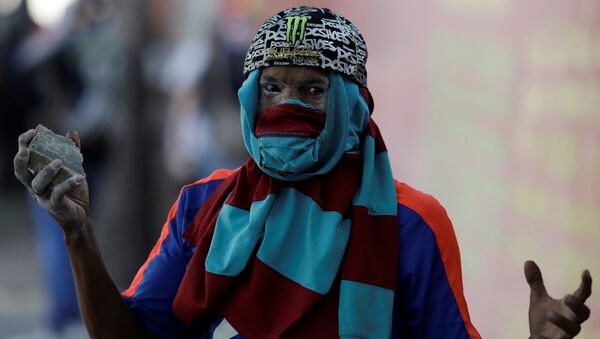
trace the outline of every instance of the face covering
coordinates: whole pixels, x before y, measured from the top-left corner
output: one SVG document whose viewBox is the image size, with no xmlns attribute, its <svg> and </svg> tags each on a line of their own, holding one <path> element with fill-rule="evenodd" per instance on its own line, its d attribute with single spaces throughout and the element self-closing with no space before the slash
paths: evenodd
<svg viewBox="0 0 600 339">
<path fill-rule="evenodd" d="M 260 70 L 252 71 L 238 93 L 240 97 L 242 133 L 246 148 L 261 170 L 272 177 L 286 181 L 299 181 L 329 172 L 339 161 L 345 152 L 358 152 L 362 136 L 368 125 L 370 116 L 367 103 L 361 96 L 357 85 L 350 80 L 334 72 L 329 75 L 330 84 L 327 93 L 327 108 L 325 113 L 319 112 L 309 105 L 296 100 L 292 100 L 267 110 L 258 116 L 259 85 Z M 256 135 L 259 125 L 263 125 L 262 129 L 273 134 Z M 282 127 L 275 126 L 274 122 L 281 123 Z M 300 121 L 306 117 L 307 121 Z M 320 123 L 324 118 L 324 124 Z"/>
<path fill-rule="evenodd" d="M 330 74 L 326 113 L 300 102 L 289 101 L 258 114 L 258 71 L 253 71 L 240 90 L 243 136 L 252 158 L 225 180 L 208 196 L 182 236 L 196 248 L 173 302 L 173 309 L 183 323 L 200 325 L 214 318 L 216 310 L 244 337 L 272 339 L 281 337 L 390 338 L 399 248 L 398 237 L 396 191 L 384 142 L 374 121 L 370 120 L 368 106 L 355 84 L 336 73 Z M 258 315 L 248 322 L 248 314 Z"/>
<path fill-rule="evenodd" d="M 268 109 L 261 113 L 255 125 L 255 133 L 260 151 L 260 156 L 256 160 L 259 166 L 286 177 L 297 175 L 307 171 L 313 164 L 317 162 L 320 145 L 318 137 L 321 133 L 325 125 L 325 112 L 320 111 L 300 101 L 288 99 L 285 103 Z"/>
</svg>

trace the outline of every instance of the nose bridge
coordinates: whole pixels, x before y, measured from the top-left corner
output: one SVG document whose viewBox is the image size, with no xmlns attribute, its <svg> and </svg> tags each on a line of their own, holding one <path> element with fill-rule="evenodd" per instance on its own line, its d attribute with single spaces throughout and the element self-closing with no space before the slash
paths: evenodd
<svg viewBox="0 0 600 339">
<path fill-rule="evenodd" d="M 290 99 L 299 100 L 300 100 L 299 93 L 296 87 L 289 85 L 285 87 L 282 97 L 281 95 L 281 100 L 280 104 L 281 104 Z"/>
</svg>

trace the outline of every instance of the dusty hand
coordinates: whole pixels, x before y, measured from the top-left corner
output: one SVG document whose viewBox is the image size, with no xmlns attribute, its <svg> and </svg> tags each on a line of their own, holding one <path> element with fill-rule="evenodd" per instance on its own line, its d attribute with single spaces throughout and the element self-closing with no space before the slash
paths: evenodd
<svg viewBox="0 0 600 339">
<path fill-rule="evenodd" d="M 524 266 L 525 276 L 530 288 L 529 322 L 531 337 L 535 339 L 540 339 L 544 338 L 553 339 L 571 338 L 575 336 L 580 332 L 582 323 L 590 317 L 590 310 L 584 303 L 591 294 L 591 288 L 592 280 L 589 271 L 583 271 L 581 278 L 581 284 L 575 292 L 564 297 L 558 300 L 549 296 L 544 285 L 541 272 L 535 262 L 531 261 L 527 261 Z"/>
<path fill-rule="evenodd" d="M 27 147 L 29 143 L 35 135 L 35 130 L 32 129 L 20 135 L 18 139 L 18 151 L 14 159 L 14 173 L 17 178 L 30 192 L 37 200 L 40 205 L 45 208 L 63 229 L 65 233 L 78 232 L 89 220 L 89 201 L 88 186 L 84 177 L 80 175 L 73 176 L 52 188 L 47 187 L 59 171 L 62 165 L 60 159 L 55 159 L 36 174 L 35 176 L 28 170 L 27 166 L 30 156 Z M 76 132 L 68 132 L 67 137 L 71 139 L 80 147 L 80 141 Z"/>
</svg>

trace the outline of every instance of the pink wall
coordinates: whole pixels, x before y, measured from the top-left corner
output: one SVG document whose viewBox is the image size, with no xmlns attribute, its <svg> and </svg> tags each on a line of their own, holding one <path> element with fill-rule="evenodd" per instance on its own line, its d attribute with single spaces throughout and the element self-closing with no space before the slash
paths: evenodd
<svg viewBox="0 0 600 339">
<path fill-rule="evenodd" d="M 535 259 L 542 269 L 549 292 L 559 298 L 578 287 L 580 271 L 588 267 L 596 279 L 600 277 L 600 56 L 600 2 L 596 0 L 535 0 L 529 1 L 491 0 L 373 1 L 306 1 L 301 3 L 329 7 L 342 13 L 361 29 L 369 47 L 369 85 L 376 101 L 375 117 L 384 134 L 397 178 L 437 197 L 446 208 L 454 223 L 461 248 L 466 294 L 473 320 L 483 336 L 489 338 L 527 337 L 528 287 L 523 277 L 522 264 L 527 259 Z M 591 297 L 592 316 L 581 333 L 580 338 L 600 338 L 600 292 Z M 262 1 L 264 17 L 300 1 Z"/>
</svg>

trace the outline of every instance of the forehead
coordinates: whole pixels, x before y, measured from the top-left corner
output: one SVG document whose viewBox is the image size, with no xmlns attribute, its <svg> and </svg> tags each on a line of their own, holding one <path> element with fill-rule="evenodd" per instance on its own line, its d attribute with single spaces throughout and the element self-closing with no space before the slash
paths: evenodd
<svg viewBox="0 0 600 339">
<path fill-rule="evenodd" d="M 274 79 L 282 81 L 317 81 L 328 82 L 328 76 L 329 72 L 320 68 L 312 67 L 288 66 L 271 66 L 263 69 L 261 73 L 261 80 Z"/>
</svg>

